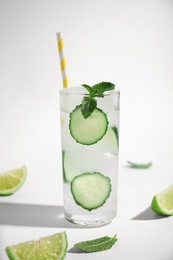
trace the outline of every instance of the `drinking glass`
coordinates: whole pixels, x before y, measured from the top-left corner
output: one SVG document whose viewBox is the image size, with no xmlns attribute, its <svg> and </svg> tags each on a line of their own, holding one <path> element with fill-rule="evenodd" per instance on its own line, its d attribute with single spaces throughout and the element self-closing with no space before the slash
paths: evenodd
<svg viewBox="0 0 173 260">
<path fill-rule="evenodd" d="M 65 218 L 71 222 L 83 225 L 95 226 L 104 224 L 110 222 L 116 217 L 117 211 L 118 176 L 118 164 L 119 142 L 119 105 L 120 93 L 118 89 L 105 92 L 102 97 L 97 97 L 97 106 L 93 112 L 85 119 L 82 113 L 82 103 L 89 95 L 85 89 L 81 87 L 68 87 L 70 88 L 60 90 L 60 109 L 61 131 L 62 157 L 64 211 Z"/>
</svg>

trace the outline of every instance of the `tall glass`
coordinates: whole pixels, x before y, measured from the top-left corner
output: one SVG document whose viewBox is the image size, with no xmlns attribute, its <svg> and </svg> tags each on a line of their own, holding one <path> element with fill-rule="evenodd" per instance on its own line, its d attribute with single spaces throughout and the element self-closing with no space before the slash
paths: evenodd
<svg viewBox="0 0 173 260">
<path fill-rule="evenodd" d="M 64 186 L 64 210 L 65 218 L 71 222 L 79 224 L 92 226 L 105 224 L 111 221 L 115 218 L 117 213 L 118 163 L 119 137 L 119 90 L 106 91 L 103 97 L 97 97 L 97 108 L 86 118 L 83 117 L 81 105 L 85 98 L 89 96 L 84 88 L 80 87 L 73 87 L 60 90 L 61 130 L 62 156 L 62 166 Z"/>
</svg>

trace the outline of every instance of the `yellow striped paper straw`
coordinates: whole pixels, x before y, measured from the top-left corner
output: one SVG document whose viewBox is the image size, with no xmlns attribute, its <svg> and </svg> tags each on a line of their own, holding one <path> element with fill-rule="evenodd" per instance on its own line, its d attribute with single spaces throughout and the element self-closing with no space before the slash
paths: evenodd
<svg viewBox="0 0 173 260">
<path fill-rule="evenodd" d="M 66 59 L 64 55 L 64 42 L 62 37 L 62 33 L 61 32 L 57 32 L 59 33 L 56 33 L 57 40 L 58 50 L 60 61 L 60 65 L 62 77 L 63 85 L 64 88 L 67 88 L 69 84 L 68 83 L 68 77 L 66 71 Z"/>
</svg>

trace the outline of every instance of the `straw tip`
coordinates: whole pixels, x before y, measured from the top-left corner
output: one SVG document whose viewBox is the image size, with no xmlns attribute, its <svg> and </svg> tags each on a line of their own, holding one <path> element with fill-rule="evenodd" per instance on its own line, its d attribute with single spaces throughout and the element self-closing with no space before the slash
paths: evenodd
<svg viewBox="0 0 173 260">
<path fill-rule="evenodd" d="M 62 35 L 62 32 L 56 32 L 56 34 L 57 36 Z"/>
<path fill-rule="evenodd" d="M 56 32 L 56 37 L 58 42 L 61 38 L 62 40 L 62 32 Z"/>
</svg>

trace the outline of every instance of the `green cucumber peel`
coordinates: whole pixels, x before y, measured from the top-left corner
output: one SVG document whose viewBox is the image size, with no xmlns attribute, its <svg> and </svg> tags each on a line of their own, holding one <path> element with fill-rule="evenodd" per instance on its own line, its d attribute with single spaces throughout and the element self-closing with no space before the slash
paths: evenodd
<svg viewBox="0 0 173 260">
<path fill-rule="evenodd" d="M 81 85 L 89 92 L 89 96 L 85 96 L 82 101 L 82 105 L 81 108 L 82 114 L 85 119 L 89 117 L 97 106 L 97 100 L 94 98 L 100 97 L 104 98 L 104 92 L 112 90 L 116 87 L 115 86 L 113 83 L 109 82 L 103 82 L 96 84 L 92 86 L 92 87 L 86 84 Z"/>
<path fill-rule="evenodd" d="M 74 247 L 81 250 L 85 252 L 97 252 L 107 250 L 111 248 L 115 243 L 118 240 L 115 234 L 113 237 L 109 237 L 107 236 L 91 240 L 85 241 L 80 242 L 75 244 Z"/>
<path fill-rule="evenodd" d="M 68 181 L 66 177 L 65 167 L 64 162 L 65 155 L 65 151 L 62 151 L 62 165 L 63 179 L 64 183 L 67 183 Z"/>
<path fill-rule="evenodd" d="M 119 145 L 119 133 L 117 127 L 112 127 L 113 130 L 117 139 L 118 147 Z"/>
</svg>

